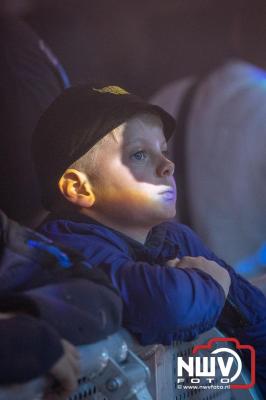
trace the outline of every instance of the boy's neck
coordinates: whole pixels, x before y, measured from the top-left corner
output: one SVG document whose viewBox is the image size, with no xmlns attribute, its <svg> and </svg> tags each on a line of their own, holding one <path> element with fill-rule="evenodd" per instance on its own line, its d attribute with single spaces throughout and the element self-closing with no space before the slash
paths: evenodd
<svg viewBox="0 0 266 400">
<path fill-rule="evenodd" d="M 81 214 L 88 216 L 92 218 L 98 222 L 127 236 L 143 244 L 145 243 L 147 237 L 149 232 L 152 227 L 144 227 L 126 226 L 121 224 L 115 223 L 117 222 L 107 220 L 104 216 L 92 215 L 88 215 L 87 211 L 80 210 Z"/>
<path fill-rule="evenodd" d="M 127 229 L 121 228 L 122 227 L 118 227 L 116 228 L 114 227 L 112 228 L 135 240 L 140 243 L 144 244 L 149 233 L 150 229 L 147 230 L 147 229 L 144 230 L 131 228 Z"/>
</svg>

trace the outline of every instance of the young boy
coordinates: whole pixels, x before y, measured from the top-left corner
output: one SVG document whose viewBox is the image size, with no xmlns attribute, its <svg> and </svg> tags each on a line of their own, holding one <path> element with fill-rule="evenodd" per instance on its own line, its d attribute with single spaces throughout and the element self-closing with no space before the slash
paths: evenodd
<svg viewBox="0 0 266 400">
<path fill-rule="evenodd" d="M 114 286 L 119 290 L 124 302 L 124 325 L 137 336 L 142 344 L 160 343 L 169 344 L 173 340 L 191 340 L 216 325 L 229 336 L 235 336 L 243 343 L 254 345 L 257 352 L 257 381 L 262 384 L 266 379 L 266 352 L 265 348 L 266 330 L 266 303 L 264 295 L 248 282 L 234 272 L 232 268 L 213 254 L 190 229 L 171 220 L 175 215 L 176 190 L 173 176 L 174 166 L 167 156 L 167 142 L 174 128 L 174 120 L 161 108 L 146 103 L 137 97 L 117 87 L 107 87 L 100 89 L 80 86 L 67 90 L 49 107 L 40 120 L 33 138 L 33 152 L 37 171 L 42 189 L 44 205 L 53 212 L 42 228 L 42 232 L 56 240 L 79 250 L 93 267 L 101 268 L 108 274 Z M 266 385 L 261 388 L 266 391 Z"/>
</svg>

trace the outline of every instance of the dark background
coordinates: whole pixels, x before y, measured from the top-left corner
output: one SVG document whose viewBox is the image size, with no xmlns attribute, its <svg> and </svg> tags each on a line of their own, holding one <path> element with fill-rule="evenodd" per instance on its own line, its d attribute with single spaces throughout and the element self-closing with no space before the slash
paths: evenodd
<svg viewBox="0 0 266 400">
<path fill-rule="evenodd" d="M 47 42 L 57 55 L 65 67 L 73 83 L 93 81 L 99 81 L 99 83 L 118 84 L 143 96 L 149 96 L 163 84 L 186 75 L 204 73 L 215 65 L 232 56 L 240 57 L 261 66 L 266 66 L 266 4 L 265 0 L 138 0 L 40 0 L 32 3 L 32 8 L 25 13 L 26 19 L 31 25 Z"/>
</svg>

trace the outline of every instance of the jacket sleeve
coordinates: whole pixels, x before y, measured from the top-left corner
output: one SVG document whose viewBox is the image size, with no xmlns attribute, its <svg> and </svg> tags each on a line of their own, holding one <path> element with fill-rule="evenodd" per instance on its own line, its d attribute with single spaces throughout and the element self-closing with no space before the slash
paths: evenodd
<svg viewBox="0 0 266 400">
<path fill-rule="evenodd" d="M 136 334 L 142 344 L 159 343 L 170 344 L 172 340 L 191 340 L 202 332 L 212 328 L 215 324 L 222 310 L 225 300 L 223 288 L 207 274 L 198 270 L 176 269 L 159 265 L 151 265 L 145 262 L 137 262 L 125 253 L 113 246 L 106 240 L 87 235 L 84 243 L 84 236 L 79 239 L 71 238 L 72 242 L 92 266 L 101 268 L 108 274 L 115 288 L 117 288 L 123 300 L 124 306 L 123 318 L 125 326 L 131 331 Z"/>
<path fill-rule="evenodd" d="M 202 256 L 215 262 L 227 270 L 231 278 L 231 283 L 229 293 L 227 297 L 228 302 L 235 308 L 230 310 L 233 316 L 235 310 L 238 311 L 238 325 L 243 326 L 253 325 L 266 319 L 266 298 L 262 292 L 248 281 L 234 271 L 234 269 L 212 252 L 191 229 L 186 226 L 182 225 L 181 235 L 183 237 L 178 239 L 186 243 L 186 253 L 182 254 L 182 257 L 188 255 L 193 257 Z M 228 320 L 228 330 L 231 323 L 235 325 L 235 321 Z M 222 313 L 219 321 L 226 323 Z M 230 307 L 226 307 L 224 311 L 229 319 L 229 315 L 227 312 Z M 171 230 L 175 229 L 175 227 L 172 223 Z"/>
<path fill-rule="evenodd" d="M 32 289 L 26 292 L 27 297 L 38 307 L 39 315 L 39 319 L 44 321 L 54 328 L 58 334 L 66 339 L 75 345 L 81 345 L 93 343 L 104 339 L 118 330 L 121 326 L 122 304 L 120 297 L 112 290 L 102 285 L 83 279 L 74 278 Z"/>
<path fill-rule="evenodd" d="M 12 318 L 0 320 L 0 334 L 1 338 L 0 347 L 0 385 L 6 385 L 24 383 L 41 376 L 47 373 L 51 368 L 63 354 L 63 348 L 61 344 L 60 338 L 56 332 L 46 323 L 28 315 L 24 314 L 19 314 Z"/>
</svg>

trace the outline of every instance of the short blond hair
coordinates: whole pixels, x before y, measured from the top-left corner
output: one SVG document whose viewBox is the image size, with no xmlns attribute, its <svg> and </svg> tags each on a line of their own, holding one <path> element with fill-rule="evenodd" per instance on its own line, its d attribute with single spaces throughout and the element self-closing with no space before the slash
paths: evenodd
<svg viewBox="0 0 266 400">
<path fill-rule="evenodd" d="M 118 142 L 118 137 L 119 127 L 114 129 L 102 138 L 86 153 L 68 167 L 69 168 L 75 169 L 86 174 L 88 177 L 92 179 L 96 175 L 97 163 L 97 155 L 105 143 L 110 143 L 112 140 Z"/>
</svg>

